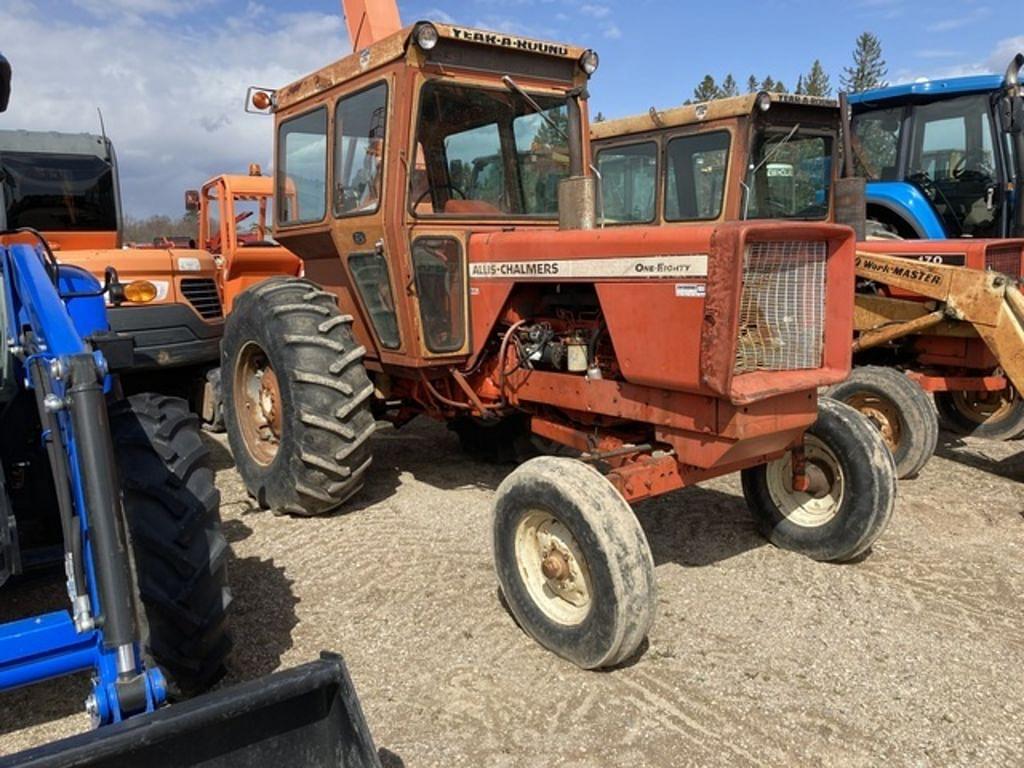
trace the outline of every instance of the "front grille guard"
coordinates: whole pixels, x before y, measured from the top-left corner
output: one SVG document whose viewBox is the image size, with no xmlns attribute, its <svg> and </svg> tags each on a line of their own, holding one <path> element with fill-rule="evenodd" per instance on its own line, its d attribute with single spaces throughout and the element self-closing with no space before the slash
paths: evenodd
<svg viewBox="0 0 1024 768">
<path fill-rule="evenodd" d="M 855 245 L 853 231 L 839 225 L 783 222 L 744 222 L 719 225 L 712 238 L 701 347 L 701 374 L 704 386 L 738 406 L 777 395 L 824 386 L 843 380 L 849 374 L 853 331 L 854 259 Z"/>
</svg>

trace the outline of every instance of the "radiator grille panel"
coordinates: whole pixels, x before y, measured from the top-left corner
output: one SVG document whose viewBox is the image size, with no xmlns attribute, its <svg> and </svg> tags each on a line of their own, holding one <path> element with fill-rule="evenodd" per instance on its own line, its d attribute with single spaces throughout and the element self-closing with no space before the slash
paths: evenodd
<svg viewBox="0 0 1024 768">
<path fill-rule="evenodd" d="M 758 371 L 783 371 L 820 368 L 823 358 L 827 243 L 808 241 L 752 242 L 747 247 L 740 304 L 739 334 L 734 372 L 740 374 Z"/>
<path fill-rule="evenodd" d="M 987 249 L 985 256 L 985 269 L 1000 272 L 1016 278 L 1021 276 L 1021 249 L 1016 246 L 1001 246 Z"/>
<path fill-rule="evenodd" d="M 223 317 L 223 312 L 219 294 L 214 279 L 194 278 L 186 278 L 181 280 L 181 292 L 201 317 L 208 320 L 219 319 Z"/>
</svg>

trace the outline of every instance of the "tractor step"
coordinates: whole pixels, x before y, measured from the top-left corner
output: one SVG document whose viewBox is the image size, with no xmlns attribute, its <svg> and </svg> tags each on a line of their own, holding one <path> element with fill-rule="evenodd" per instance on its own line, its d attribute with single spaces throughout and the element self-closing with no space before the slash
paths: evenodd
<svg viewBox="0 0 1024 768">
<path fill-rule="evenodd" d="M 323 652 L 319 660 L 86 733 L 0 759 L 0 768 L 127 768 L 135 766 L 150 768 L 173 768 L 195 766 L 205 768 L 235 768 L 265 766 L 305 766 L 311 768 L 380 768 L 380 763 L 348 671 L 340 656 Z"/>
</svg>

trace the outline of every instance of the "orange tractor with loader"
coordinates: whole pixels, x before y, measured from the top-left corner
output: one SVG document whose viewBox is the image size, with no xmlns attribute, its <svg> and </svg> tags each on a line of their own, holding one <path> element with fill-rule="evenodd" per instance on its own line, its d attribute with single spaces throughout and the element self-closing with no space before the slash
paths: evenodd
<svg viewBox="0 0 1024 768">
<path fill-rule="evenodd" d="M 833 386 L 828 393 L 862 411 L 879 429 L 894 454 L 901 478 L 917 474 L 935 451 L 939 432 L 931 392 L 945 423 L 963 433 L 1008 438 L 1024 432 L 1024 405 L 1019 394 L 1024 382 L 1024 301 L 1015 285 L 1024 273 L 1024 239 L 897 240 L 889 239 L 857 243 L 853 352 L 856 366 L 848 380 Z M 865 215 L 863 181 L 840 177 L 841 111 L 833 100 L 763 92 L 602 122 L 591 127 L 603 191 L 605 232 L 619 232 L 627 225 L 702 228 L 710 224 L 755 219 L 818 222 L 841 221 L 863 228 Z"/>
<path fill-rule="evenodd" d="M 357 52 L 277 90 L 252 89 L 250 104 L 275 116 L 275 240 L 303 259 L 303 277 L 271 277 L 235 295 L 225 328 L 221 367 L 229 441 L 242 479 L 261 506 L 302 516 L 334 511 L 360 489 L 370 468 L 375 418 L 400 426 L 421 413 L 451 423 L 466 446 L 476 450 L 528 443 L 530 434 L 573 450 L 578 458 L 543 456 L 526 461 L 503 481 L 495 501 L 492 532 L 495 567 L 503 595 L 522 628 L 542 645 L 586 668 L 615 665 L 636 652 L 654 617 L 655 589 L 651 550 L 629 504 L 724 474 L 741 471 L 744 494 L 761 531 L 775 544 L 821 560 L 844 561 L 863 555 L 882 532 L 893 510 L 895 490 L 894 462 L 875 428 L 854 409 L 817 393 L 847 378 L 853 329 L 853 230 L 825 222 L 718 222 L 696 227 L 599 228 L 587 117 L 587 88 L 599 60 L 591 49 L 426 21 L 398 30 L 370 12 L 348 16 L 354 41 L 368 22 L 375 35 Z"/>
</svg>

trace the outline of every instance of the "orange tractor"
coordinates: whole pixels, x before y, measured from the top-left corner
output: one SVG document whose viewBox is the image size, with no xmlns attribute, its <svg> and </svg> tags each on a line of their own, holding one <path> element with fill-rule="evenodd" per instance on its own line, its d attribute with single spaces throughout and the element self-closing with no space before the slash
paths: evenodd
<svg viewBox="0 0 1024 768">
<path fill-rule="evenodd" d="M 1018 393 L 1024 385 L 1024 304 L 1014 284 L 1024 273 L 1024 239 L 888 240 L 858 242 L 854 356 L 857 366 L 848 380 L 833 387 L 828 394 L 859 409 L 878 427 L 894 454 L 900 477 L 914 476 L 933 454 L 939 434 L 931 393 L 945 422 L 959 431 L 994 437 L 1012 437 L 1024 430 L 1024 405 Z M 787 94 L 761 93 L 669 109 L 595 124 L 591 129 L 602 182 L 606 232 L 620 232 L 623 225 L 646 226 L 653 224 L 703 228 L 712 223 L 766 218 L 781 221 L 842 221 L 864 226 L 863 181 L 840 178 L 840 111 L 834 101 Z"/>
<path fill-rule="evenodd" d="M 895 466 L 877 431 L 855 410 L 816 393 L 848 376 L 853 322 L 853 231 L 827 222 L 741 222 L 692 227 L 596 228 L 597 187 L 591 166 L 586 87 L 599 62 L 593 50 L 426 21 L 385 35 L 355 53 L 276 91 L 252 89 L 252 107 L 273 113 L 276 133 L 274 239 L 303 259 L 304 277 L 273 277 L 236 295 L 226 324 L 221 363 L 228 437 L 241 477 L 262 506 L 303 516 L 333 511 L 360 489 L 369 470 L 375 416 L 400 426 L 421 413 L 452 423 L 466 447 L 492 454 L 531 435 L 574 450 L 579 458 L 544 456 L 528 460 L 506 478 L 496 494 L 492 531 L 495 566 L 503 595 L 521 626 L 542 645 L 586 668 L 614 665 L 634 654 L 654 618 L 655 592 L 652 552 L 629 504 L 737 470 L 757 525 L 774 544 L 823 560 L 846 561 L 866 552 L 890 520 L 895 496 Z"/>
</svg>

